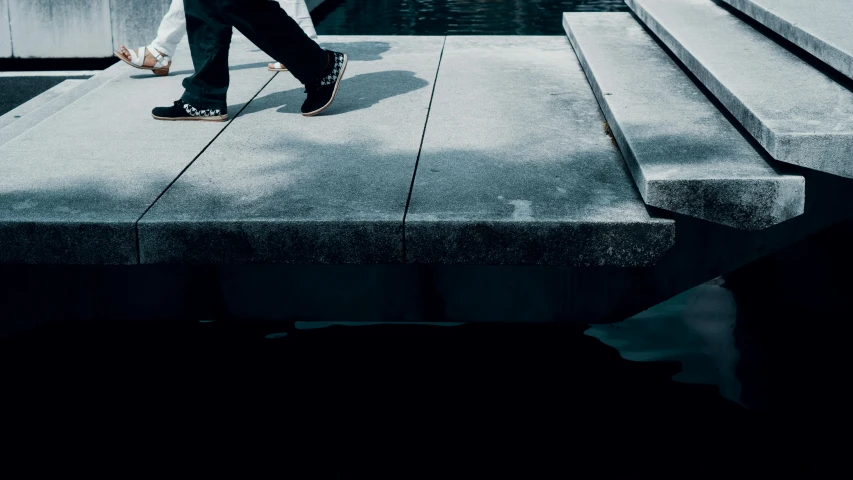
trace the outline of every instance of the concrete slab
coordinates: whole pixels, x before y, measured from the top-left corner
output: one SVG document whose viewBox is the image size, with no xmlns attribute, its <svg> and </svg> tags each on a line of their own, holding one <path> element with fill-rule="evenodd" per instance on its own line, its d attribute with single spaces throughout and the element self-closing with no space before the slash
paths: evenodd
<svg viewBox="0 0 853 480">
<path fill-rule="evenodd" d="M 853 90 L 843 86 L 710 0 L 625 0 L 637 15 L 756 139 L 774 159 L 853 179 Z"/>
<path fill-rule="evenodd" d="M 620 266 L 653 264 L 673 244 L 674 222 L 650 217 L 621 156 L 603 128 L 604 118 L 566 37 L 482 37 L 448 37 L 437 82 L 406 221 L 407 262 L 420 263 L 575 265 L 603 265 Z"/>
<path fill-rule="evenodd" d="M 180 83 L 192 70 L 189 54 L 176 57 L 174 75 L 159 77 L 121 65 L 114 66 L 121 73 L 0 147 L 0 263 L 131 264 L 138 261 L 136 223 L 143 213 L 191 161 L 222 131 L 226 124 L 187 122 L 160 123 L 150 118 L 151 107 L 169 104 L 180 96 L 183 90 Z M 232 78 L 233 85 L 229 93 L 230 113 L 234 114 L 268 82 L 272 75 L 265 68 L 265 56 L 243 37 L 235 36 L 231 52 Z"/>
<path fill-rule="evenodd" d="M 849 0 L 722 0 L 724 1 L 816 57 L 853 80 L 853 13 L 853 3 Z"/>
<path fill-rule="evenodd" d="M 123 64 L 114 64 L 114 65 L 98 73 L 91 78 L 74 86 L 69 90 L 38 107 L 13 122 L 7 123 L 0 130 L 0 147 L 61 110 L 95 89 L 119 75 L 128 73 L 127 67 Z"/>
<path fill-rule="evenodd" d="M 365 264 L 401 263 L 403 218 L 442 47 L 444 37 L 345 37 L 324 37 L 324 44 L 350 54 L 350 61 L 335 104 L 320 116 L 305 118 L 298 113 L 304 98 L 303 87 L 289 74 L 278 75 L 217 140 L 204 153 L 139 222 L 141 262 L 146 263 L 246 263 Z"/>
<path fill-rule="evenodd" d="M 171 3 L 171 0 L 148 0 L 144 1 L 132 0 L 110 0 L 110 15 L 112 38 L 111 45 L 114 50 L 118 50 L 122 44 L 131 49 L 150 44 L 156 36 L 159 26 Z"/>
<path fill-rule="evenodd" d="M 112 54 L 112 37 L 110 25 L 110 0 L 64 0 L 60 2 L 53 0 L 8 0 L 12 41 L 15 57 L 64 58 L 87 57 L 106 57 Z"/>
<path fill-rule="evenodd" d="M 566 13 L 563 20 L 566 31 L 643 198 L 648 205 L 742 229 L 757 230 L 782 222 L 803 213 L 805 200 L 804 177 L 778 174 L 667 54 L 662 50 L 629 13 Z"/>
<path fill-rule="evenodd" d="M 86 81 L 86 79 L 69 79 L 63 81 L 26 102 L 0 116 L 0 129 L 1 129 L 20 119 L 58 97 L 74 89 Z"/>
<path fill-rule="evenodd" d="M 0 0 L 0 58 L 12 56 L 12 48 L 10 27 L 9 20 L 9 0 Z"/>
</svg>

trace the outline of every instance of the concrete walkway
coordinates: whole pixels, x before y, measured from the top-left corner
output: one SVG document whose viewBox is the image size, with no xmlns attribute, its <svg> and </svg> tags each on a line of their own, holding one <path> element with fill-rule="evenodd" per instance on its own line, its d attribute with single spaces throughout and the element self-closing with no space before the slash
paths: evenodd
<svg viewBox="0 0 853 480">
<path fill-rule="evenodd" d="M 674 243 L 673 221 L 649 216 L 617 148 L 608 138 L 596 103 L 566 37 L 458 38 L 431 37 L 325 37 L 323 45 L 350 53 L 351 62 L 338 99 L 326 115 L 307 119 L 297 113 L 305 94 L 290 74 L 273 75 L 264 68 L 268 58 L 242 37 L 235 37 L 231 55 L 232 77 L 228 123 L 162 123 L 150 119 L 151 107 L 169 104 L 181 95 L 181 80 L 191 73 L 188 55 L 178 55 L 172 75 L 162 78 L 118 64 L 97 78 L 103 84 L 0 145 L 0 263 L 115 264 L 154 263 L 439 263 L 641 265 L 655 263 Z M 404 219 L 411 194 L 410 227 L 404 234 Z"/>
</svg>

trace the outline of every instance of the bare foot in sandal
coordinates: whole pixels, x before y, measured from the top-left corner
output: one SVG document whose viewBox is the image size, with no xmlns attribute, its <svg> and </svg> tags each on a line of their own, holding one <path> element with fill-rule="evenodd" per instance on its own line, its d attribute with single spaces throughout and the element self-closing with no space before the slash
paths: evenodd
<svg viewBox="0 0 853 480">
<path fill-rule="evenodd" d="M 133 67 L 146 70 L 150 70 L 157 75 L 167 75 L 171 64 L 171 58 L 155 49 L 148 47 L 141 47 L 136 50 L 128 50 L 123 44 L 119 51 L 114 53 L 117 57 Z"/>
</svg>

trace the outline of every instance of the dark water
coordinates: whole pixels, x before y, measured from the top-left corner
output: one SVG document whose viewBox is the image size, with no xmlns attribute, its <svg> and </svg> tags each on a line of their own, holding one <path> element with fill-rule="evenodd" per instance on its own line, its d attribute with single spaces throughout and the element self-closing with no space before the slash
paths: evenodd
<svg viewBox="0 0 853 480">
<path fill-rule="evenodd" d="M 323 35 L 563 35 L 562 12 L 629 11 L 622 0 L 328 0 L 312 13 L 318 34 Z"/>
</svg>

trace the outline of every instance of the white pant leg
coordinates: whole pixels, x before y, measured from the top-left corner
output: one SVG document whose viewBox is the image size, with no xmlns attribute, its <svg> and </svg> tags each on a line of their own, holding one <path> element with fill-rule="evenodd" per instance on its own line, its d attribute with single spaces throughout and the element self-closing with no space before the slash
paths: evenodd
<svg viewBox="0 0 853 480">
<path fill-rule="evenodd" d="M 162 20 L 158 30 L 157 36 L 150 46 L 168 56 L 173 56 L 177 45 L 182 39 L 186 32 L 186 23 L 183 0 L 172 0 L 169 10 Z M 314 41 L 318 40 L 316 32 L 306 4 L 304 0 L 277 0 L 286 13 L 297 22 L 306 34 Z"/>
<path fill-rule="evenodd" d="M 290 17 L 294 19 L 309 37 L 316 42 L 318 38 L 308 9 L 305 0 L 277 0 L 280 5 Z"/>
<path fill-rule="evenodd" d="M 162 20 L 158 30 L 157 36 L 149 46 L 168 56 L 173 56 L 177 45 L 186 33 L 186 23 L 183 0 L 172 0 L 169 10 Z"/>
</svg>

